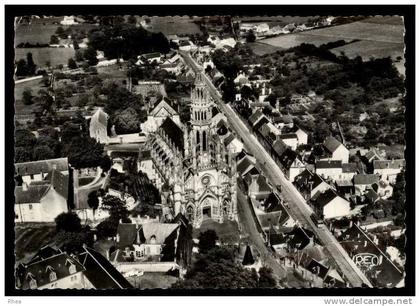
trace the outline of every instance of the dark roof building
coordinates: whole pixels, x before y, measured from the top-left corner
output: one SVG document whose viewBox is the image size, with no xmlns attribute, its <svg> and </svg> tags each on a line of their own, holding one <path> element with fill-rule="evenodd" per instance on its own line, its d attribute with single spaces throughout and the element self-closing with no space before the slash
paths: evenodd
<svg viewBox="0 0 420 306">
<path fill-rule="evenodd" d="M 173 122 L 171 118 L 167 117 L 162 124 L 159 129 L 165 134 L 173 145 L 183 154 L 184 154 L 184 137 L 183 132 L 179 126 L 174 122 Z"/>
<path fill-rule="evenodd" d="M 66 158 L 61 158 L 45 160 L 35 161 L 20 163 L 15 163 L 15 170 L 16 174 L 18 174 L 22 176 L 39 174 L 43 173 L 46 174 L 50 172 L 55 169 L 61 172 L 68 171 L 69 167 L 67 156 Z"/>
</svg>

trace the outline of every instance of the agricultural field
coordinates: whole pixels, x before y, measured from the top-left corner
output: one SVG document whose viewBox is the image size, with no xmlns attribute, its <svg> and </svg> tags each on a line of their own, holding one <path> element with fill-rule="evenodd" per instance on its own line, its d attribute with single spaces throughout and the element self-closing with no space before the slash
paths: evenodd
<svg viewBox="0 0 420 306">
<path fill-rule="evenodd" d="M 393 43 L 377 41 L 367 41 L 360 41 L 351 43 L 331 50 L 334 54 L 339 55 L 343 52 L 347 57 L 352 58 L 357 56 L 361 56 L 364 60 L 368 60 L 372 57 L 377 58 L 381 58 L 390 56 L 394 61 L 394 63 L 399 72 L 403 75 L 405 74 L 404 59 L 404 43 Z M 397 60 L 398 57 L 401 57 L 401 59 Z"/>
<path fill-rule="evenodd" d="M 343 51 L 348 57 L 352 58 L 360 55 L 365 61 L 372 57 L 379 58 L 391 56 L 392 57 L 399 72 L 404 75 L 404 26 L 400 17 L 388 17 L 373 17 L 360 21 L 342 25 L 323 28 L 292 34 L 283 35 L 258 41 L 258 44 L 250 45 L 257 54 L 266 54 L 274 52 L 268 46 L 266 50 L 260 44 L 265 44 L 279 48 L 288 49 L 299 45 L 303 43 L 313 44 L 317 46 L 330 42 L 341 40 L 345 40 L 348 44 L 331 50 L 338 55 Z M 360 40 L 355 42 L 350 42 L 354 40 Z M 398 56 L 402 58 L 397 60 Z"/>
<path fill-rule="evenodd" d="M 68 59 L 74 57 L 76 51 L 72 48 L 16 48 L 15 51 L 15 60 L 24 59 L 26 60 L 26 54 L 30 52 L 33 56 L 34 63 L 41 68 L 45 67 L 47 62 L 49 61 L 51 66 L 54 67 L 61 64 L 63 65 L 67 65 Z"/>
<path fill-rule="evenodd" d="M 258 42 L 250 43 L 248 44 L 254 53 L 260 56 L 267 54 L 276 53 L 274 52 L 280 51 L 285 49 L 283 48 L 271 45 L 265 43 L 261 43 L 257 41 Z"/>
<path fill-rule="evenodd" d="M 26 42 L 34 44 L 38 43 L 41 44 L 48 44 L 50 40 L 51 35 L 53 35 L 59 25 L 55 24 L 47 24 L 43 25 L 42 23 L 34 23 L 30 24 L 19 24 L 16 29 L 15 41 L 15 45 L 22 43 L 26 43 Z"/>
<path fill-rule="evenodd" d="M 170 17 L 172 16 L 158 17 L 154 16 L 146 30 L 153 32 L 161 32 L 166 35 L 177 34 L 177 35 L 186 34 L 201 34 L 201 30 L 197 24 L 193 23 L 194 20 L 186 16 L 178 16 Z"/>
</svg>

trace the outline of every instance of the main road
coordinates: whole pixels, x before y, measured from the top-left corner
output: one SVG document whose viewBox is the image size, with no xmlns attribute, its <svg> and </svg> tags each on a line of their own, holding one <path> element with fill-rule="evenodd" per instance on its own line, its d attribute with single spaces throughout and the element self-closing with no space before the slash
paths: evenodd
<svg viewBox="0 0 420 306">
<path fill-rule="evenodd" d="M 225 115 L 232 128 L 242 140 L 249 152 L 254 155 L 259 162 L 261 170 L 264 174 L 274 186 L 281 185 L 283 198 L 289 203 L 289 214 L 302 224 L 308 224 L 312 230 L 317 236 L 335 261 L 350 286 L 355 287 L 360 287 L 364 284 L 372 288 L 372 284 L 356 265 L 334 236 L 325 225 L 316 226 L 310 217 L 313 212 L 305 200 L 292 183 L 286 178 L 281 170 L 269 154 L 232 108 L 221 99 L 221 95 L 208 77 L 196 63 L 192 58 L 189 53 L 184 52 L 180 52 L 186 62 L 195 72 L 203 75 L 207 85 L 207 89 L 215 102 Z"/>
</svg>

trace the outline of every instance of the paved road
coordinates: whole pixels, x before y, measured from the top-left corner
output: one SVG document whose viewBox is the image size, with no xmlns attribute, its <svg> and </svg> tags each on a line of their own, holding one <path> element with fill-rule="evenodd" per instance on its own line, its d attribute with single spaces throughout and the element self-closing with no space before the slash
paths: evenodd
<svg viewBox="0 0 420 306">
<path fill-rule="evenodd" d="M 282 171 L 264 148 L 231 107 L 221 100 L 221 95 L 209 79 L 196 64 L 189 54 L 185 53 L 181 53 L 187 64 L 197 72 L 202 74 L 207 84 L 207 87 L 212 97 L 227 118 L 232 128 L 242 139 L 249 152 L 253 154 L 260 163 L 264 174 L 274 186 L 278 185 L 282 185 L 282 195 L 289 204 L 290 213 L 295 219 L 303 224 L 308 224 L 313 232 L 315 233 L 326 248 L 349 283 L 353 287 L 360 287 L 364 284 L 372 287 L 371 283 L 355 264 L 329 230 L 324 226 L 317 227 L 310 218 L 312 211 L 302 196 L 293 185 L 284 175 Z"/>
</svg>

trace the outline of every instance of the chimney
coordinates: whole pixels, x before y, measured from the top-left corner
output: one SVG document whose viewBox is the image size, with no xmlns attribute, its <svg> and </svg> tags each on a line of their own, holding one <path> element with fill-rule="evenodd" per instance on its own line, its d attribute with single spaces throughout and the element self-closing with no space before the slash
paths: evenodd
<svg viewBox="0 0 420 306">
<path fill-rule="evenodd" d="M 141 242 L 140 239 L 140 232 L 138 228 L 138 224 L 136 224 L 136 241 L 139 246 Z"/>
<path fill-rule="evenodd" d="M 119 243 L 120 239 L 120 236 L 117 232 L 116 238 L 116 242 Z"/>
<path fill-rule="evenodd" d="M 383 255 L 381 255 L 383 254 L 379 255 L 378 264 L 379 265 L 381 265 L 383 260 Z"/>
<path fill-rule="evenodd" d="M 27 182 L 23 182 L 22 185 L 22 190 L 24 191 L 28 191 L 28 186 Z"/>
<path fill-rule="evenodd" d="M 109 262 L 110 256 L 110 251 L 108 248 L 106 251 L 106 258 Z"/>
<path fill-rule="evenodd" d="M 364 240 L 364 247 L 368 246 L 367 245 L 367 240 Z"/>
</svg>

